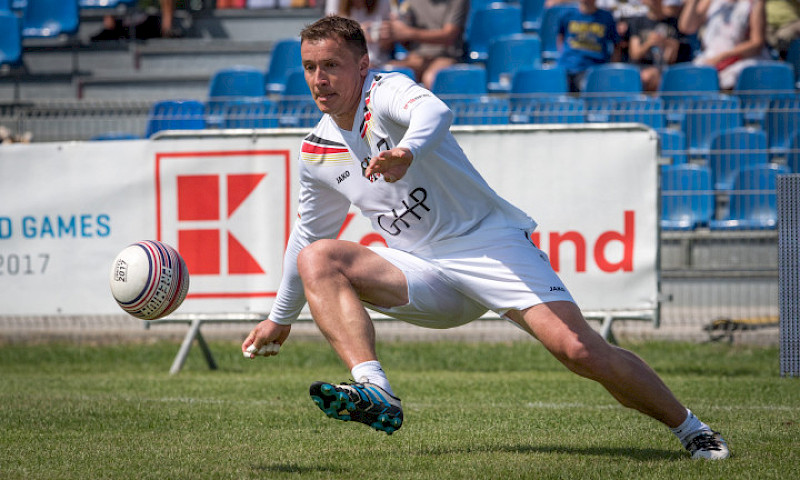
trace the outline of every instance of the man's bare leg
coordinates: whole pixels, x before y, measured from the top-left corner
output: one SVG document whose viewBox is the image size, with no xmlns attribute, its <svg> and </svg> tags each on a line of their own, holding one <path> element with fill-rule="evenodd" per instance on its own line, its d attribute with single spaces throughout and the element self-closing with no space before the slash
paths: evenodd
<svg viewBox="0 0 800 480">
<path fill-rule="evenodd" d="M 404 274 L 393 265 L 363 245 L 337 240 L 320 240 L 302 250 L 298 258 L 298 267 L 312 315 L 320 330 L 349 369 L 362 362 L 376 360 L 374 324 L 362 304 L 362 300 L 375 305 L 386 307 L 402 305 L 408 302 L 407 284 Z"/>
<path fill-rule="evenodd" d="M 623 405 L 637 410 L 671 427 L 677 427 L 686 419 L 687 410 L 652 369 L 642 360 L 631 352 L 609 344 L 586 322 L 576 305 L 570 302 L 552 302 L 534 306 L 522 312 L 509 312 L 508 316 L 532 334 L 559 360 L 573 372 L 599 382 Z"/>
<path fill-rule="evenodd" d="M 388 307 L 402 305 L 408 302 L 407 283 L 404 274 L 390 263 L 364 246 L 336 240 L 321 240 L 303 249 L 298 257 L 298 267 L 312 314 L 320 330 L 349 369 L 358 384 L 335 384 L 315 381 L 309 388 L 310 397 L 327 416 L 344 421 L 357 421 L 390 435 L 402 426 L 403 414 L 400 399 L 395 396 L 377 359 L 374 326 L 361 302 L 365 301 L 376 305 Z"/>
</svg>

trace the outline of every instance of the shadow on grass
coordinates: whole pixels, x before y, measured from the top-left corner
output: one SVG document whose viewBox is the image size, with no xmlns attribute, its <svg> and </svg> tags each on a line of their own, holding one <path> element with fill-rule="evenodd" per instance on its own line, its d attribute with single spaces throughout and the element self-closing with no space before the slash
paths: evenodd
<svg viewBox="0 0 800 480">
<path fill-rule="evenodd" d="M 677 450 L 666 450 L 647 448 L 598 447 L 571 447 L 551 445 L 540 445 L 536 446 L 526 445 L 501 446 L 497 449 L 504 451 L 516 453 L 524 453 L 561 454 L 586 456 L 625 457 L 638 461 L 667 460 L 675 461 L 680 460 L 684 457 L 684 452 Z"/>
<path fill-rule="evenodd" d="M 255 471 L 265 473 L 285 473 L 308 474 L 314 472 L 326 472 L 331 473 L 335 471 L 333 469 L 321 466 L 301 466 L 296 464 L 286 463 L 275 463 L 271 464 L 256 464 L 251 467 Z"/>
</svg>

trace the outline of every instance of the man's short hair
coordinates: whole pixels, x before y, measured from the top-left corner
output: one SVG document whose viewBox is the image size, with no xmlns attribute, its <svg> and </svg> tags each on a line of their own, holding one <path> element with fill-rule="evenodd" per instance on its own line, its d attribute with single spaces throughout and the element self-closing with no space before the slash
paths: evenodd
<svg viewBox="0 0 800 480">
<path fill-rule="evenodd" d="M 367 53 L 367 46 L 365 36 L 360 24 L 356 21 L 343 17 L 335 15 L 328 15 L 305 27 L 300 34 L 301 42 L 310 41 L 318 41 L 333 38 L 338 38 L 344 41 L 345 43 L 359 58 Z"/>
</svg>

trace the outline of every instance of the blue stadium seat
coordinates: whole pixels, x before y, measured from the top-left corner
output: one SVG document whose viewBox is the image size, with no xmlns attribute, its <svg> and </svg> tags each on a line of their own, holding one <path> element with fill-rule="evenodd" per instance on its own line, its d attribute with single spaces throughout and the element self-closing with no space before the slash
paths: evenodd
<svg viewBox="0 0 800 480">
<path fill-rule="evenodd" d="M 708 165 L 712 173 L 715 189 L 722 191 L 731 189 L 737 170 L 751 166 L 769 163 L 766 134 L 762 130 L 751 127 L 740 127 L 719 132 L 712 136 L 708 159 Z"/>
<path fill-rule="evenodd" d="M 454 113 L 453 125 L 498 125 L 507 124 L 509 120 L 509 102 L 507 98 L 491 97 L 487 94 L 487 71 L 482 66 L 469 64 L 457 64 L 438 71 L 430 90 L 442 99 Z"/>
<path fill-rule="evenodd" d="M 682 97 L 703 98 L 711 94 L 719 93 L 719 82 L 717 72 L 715 68 L 707 65 L 696 65 L 689 63 L 673 64 L 664 69 L 659 87 L 659 94 L 668 98 L 673 97 Z"/>
<path fill-rule="evenodd" d="M 11 1 L 9 0 L 0 0 L 0 12 L 10 12 L 12 11 L 11 6 Z"/>
<path fill-rule="evenodd" d="M 790 65 L 784 62 L 774 61 L 762 61 L 745 67 L 741 72 L 732 93 L 741 99 L 745 124 L 758 126 L 766 129 L 765 118 L 772 100 L 792 99 L 796 97 L 794 83 L 794 74 Z"/>
<path fill-rule="evenodd" d="M 279 128 L 279 115 L 277 107 L 274 102 L 266 98 L 260 98 L 258 99 L 247 99 L 234 101 L 227 103 L 224 115 L 223 128 L 230 129 Z"/>
<path fill-rule="evenodd" d="M 790 44 L 789 48 L 788 48 L 786 61 L 792 66 L 794 73 L 795 86 L 800 89 L 800 38 L 795 38 Z"/>
<path fill-rule="evenodd" d="M 765 129 L 767 133 L 770 152 L 773 157 L 780 157 L 785 155 L 789 147 L 793 135 L 800 130 L 800 99 L 796 98 L 779 98 L 770 101 L 765 120 Z"/>
<path fill-rule="evenodd" d="M 7 11 L 0 11 L 0 67 L 5 66 L 14 67 L 21 66 L 23 55 L 20 22 L 16 15 Z"/>
<path fill-rule="evenodd" d="M 487 88 L 489 92 L 508 92 L 511 87 L 511 79 L 515 71 L 521 68 L 532 67 L 541 67 L 541 45 L 538 36 L 529 34 L 515 34 L 513 35 L 499 37 L 491 41 L 489 45 L 489 56 L 486 63 L 487 75 Z"/>
<path fill-rule="evenodd" d="M 509 97 L 511 110 L 510 115 L 510 123 L 532 123 L 537 124 L 548 123 L 583 123 L 585 119 L 585 105 L 583 100 L 568 95 L 567 77 L 565 71 L 560 68 L 528 68 L 521 69 L 514 73 Z"/>
<path fill-rule="evenodd" d="M 212 76 L 209 87 L 209 98 L 226 97 L 259 97 L 265 95 L 265 77 L 262 71 L 250 66 L 233 66 L 235 67 L 226 68 L 219 70 Z"/>
<path fill-rule="evenodd" d="M 165 130 L 200 130 L 205 128 L 205 107 L 202 102 L 195 100 L 164 100 L 155 103 L 152 107 L 149 116 L 145 136 L 147 138 L 160 131 Z"/>
<path fill-rule="evenodd" d="M 96 135 L 90 138 L 91 141 L 104 141 L 127 140 L 133 140 L 142 138 L 137 135 L 131 133 L 125 132 L 107 132 L 100 134 Z"/>
<path fill-rule="evenodd" d="M 672 103 L 670 107 L 664 98 L 666 126 L 681 129 L 686 136 L 689 152 L 692 157 L 698 157 L 707 158 L 712 137 L 718 132 L 742 126 L 741 105 L 738 97 L 720 94 L 703 98 L 695 98 L 691 97 Z"/>
<path fill-rule="evenodd" d="M 634 98 L 638 96 L 642 93 L 642 84 L 639 70 L 636 66 L 625 63 L 607 63 L 591 67 L 586 71 L 585 78 L 586 83 L 581 95 L 587 98 Z"/>
<path fill-rule="evenodd" d="M 656 128 L 660 140 L 661 158 L 669 159 L 670 165 L 676 165 L 688 163 L 686 140 L 685 134 L 681 131 L 668 128 Z"/>
<path fill-rule="evenodd" d="M 265 96 L 265 77 L 262 71 L 250 66 L 236 66 L 216 71 L 210 80 L 207 107 L 207 123 L 209 128 L 221 128 L 224 120 L 225 111 L 229 102 L 247 98 L 259 98 Z"/>
<path fill-rule="evenodd" d="M 800 130 L 797 130 L 791 137 L 787 154 L 787 165 L 792 173 L 800 173 Z"/>
<path fill-rule="evenodd" d="M 500 2 L 488 4 L 485 8 L 475 11 L 472 17 L 471 29 L 467 37 L 467 59 L 471 62 L 485 62 L 489 55 L 489 45 L 492 39 L 502 36 L 518 33 L 522 33 L 522 14 L 520 5 Z"/>
<path fill-rule="evenodd" d="M 294 69 L 287 74 L 286 86 L 278 101 L 279 125 L 283 127 L 312 128 L 323 115 L 316 105 L 306 82 L 303 69 Z"/>
<path fill-rule="evenodd" d="M 438 71 L 430 90 L 437 95 L 479 95 L 487 93 L 487 73 L 485 68 L 479 65 L 457 64 Z"/>
<path fill-rule="evenodd" d="M 416 82 L 417 80 L 413 69 L 409 67 L 400 65 L 394 65 L 388 64 L 390 65 L 385 65 L 381 67 L 380 72 L 385 72 L 390 73 L 394 72 L 398 73 L 402 73 L 404 74 Z"/>
<path fill-rule="evenodd" d="M 778 175 L 790 173 L 788 167 L 771 163 L 747 167 L 736 172 L 729 196 L 729 206 L 728 213 L 718 220 L 709 221 L 709 227 L 713 230 L 752 229 L 776 229 L 777 223 L 776 184 Z"/>
<path fill-rule="evenodd" d="M 82 9 L 115 9 L 121 6 L 128 8 L 133 8 L 138 2 L 138 0 L 79 0 L 79 7 Z"/>
<path fill-rule="evenodd" d="M 522 23 L 523 31 L 536 33 L 540 30 L 542 22 L 542 16 L 543 18 L 545 0 L 521 0 L 522 16 Z"/>
<path fill-rule="evenodd" d="M 539 35 L 542 43 L 542 60 L 546 63 L 554 63 L 560 56 L 560 51 L 558 43 L 558 28 L 560 19 L 564 12 L 577 9 L 577 4 L 558 4 L 544 9 Z"/>
<path fill-rule="evenodd" d="M 22 19 L 22 38 L 57 38 L 63 35 L 72 36 L 77 34 L 80 23 L 78 0 L 27 0 Z"/>
<path fill-rule="evenodd" d="M 280 39 L 274 46 L 270 54 L 270 58 L 266 73 L 265 82 L 267 94 L 282 94 L 285 87 L 287 76 L 290 71 L 295 69 L 302 68 L 302 63 L 300 51 L 300 40 L 295 38 Z"/>
<path fill-rule="evenodd" d="M 641 123 L 655 129 L 661 129 L 665 128 L 664 106 L 662 99 L 643 95 L 633 98 L 613 100 L 611 111 L 608 112 L 608 117 L 607 121 L 611 123 Z M 591 117 L 598 112 L 592 112 L 590 107 L 587 107 L 588 110 L 587 115 Z"/>
<path fill-rule="evenodd" d="M 633 65 L 622 63 L 608 63 L 591 67 L 586 71 L 585 80 L 585 85 L 580 94 L 586 104 L 587 112 L 587 120 L 591 122 L 611 122 L 613 114 L 619 114 L 640 106 L 639 104 L 630 104 L 626 107 L 619 105 L 619 101 L 626 100 L 640 99 L 644 101 L 641 79 L 639 69 Z M 647 108 L 646 104 L 642 103 L 643 108 Z M 619 119 L 615 121 L 625 121 Z"/>
<path fill-rule="evenodd" d="M 662 170 L 661 179 L 661 228 L 665 230 L 692 230 L 699 227 L 708 225 L 714 214 L 714 194 L 711 184 L 711 174 L 707 167 L 695 164 L 666 165 Z"/>
</svg>

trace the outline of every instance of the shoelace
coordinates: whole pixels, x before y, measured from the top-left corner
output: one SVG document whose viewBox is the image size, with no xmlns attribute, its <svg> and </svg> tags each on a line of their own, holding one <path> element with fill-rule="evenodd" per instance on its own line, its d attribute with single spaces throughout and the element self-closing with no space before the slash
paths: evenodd
<svg viewBox="0 0 800 480">
<path fill-rule="evenodd" d="M 721 446 L 713 434 L 709 433 L 703 433 L 698 435 L 692 439 L 687 447 L 691 450 L 721 450 Z"/>
</svg>

